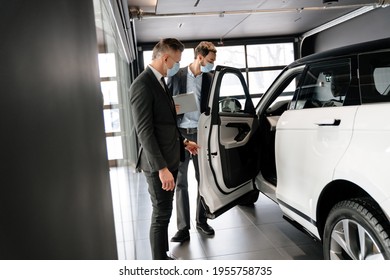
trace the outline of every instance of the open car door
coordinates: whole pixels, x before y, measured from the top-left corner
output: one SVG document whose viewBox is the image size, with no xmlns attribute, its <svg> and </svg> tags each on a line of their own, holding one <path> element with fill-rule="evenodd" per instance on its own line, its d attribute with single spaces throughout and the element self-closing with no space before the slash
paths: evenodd
<svg viewBox="0 0 390 280">
<path fill-rule="evenodd" d="M 215 71 L 208 102 L 208 110 L 200 116 L 198 130 L 198 143 L 201 148 L 198 154 L 200 174 L 200 182 L 199 189 L 202 202 L 205 206 L 209 218 L 215 218 L 237 204 L 244 203 L 254 197 L 256 201 L 259 192 L 255 189 L 254 180 L 260 168 L 260 146 L 257 140 L 259 136 L 259 121 L 243 76 L 238 69 L 222 66 L 217 66 Z"/>
</svg>

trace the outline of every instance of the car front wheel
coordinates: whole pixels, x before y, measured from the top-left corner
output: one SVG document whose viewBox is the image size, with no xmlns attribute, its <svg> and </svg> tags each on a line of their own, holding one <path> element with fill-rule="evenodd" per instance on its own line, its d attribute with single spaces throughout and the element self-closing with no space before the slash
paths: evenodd
<svg viewBox="0 0 390 280">
<path fill-rule="evenodd" d="M 323 239 L 324 258 L 334 260 L 346 259 L 359 260 L 373 260 L 390 259 L 390 255 L 389 222 L 371 200 L 367 199 L 353 199 L 339 202 L 331 210 L 326 222 Z"/>
</svg>

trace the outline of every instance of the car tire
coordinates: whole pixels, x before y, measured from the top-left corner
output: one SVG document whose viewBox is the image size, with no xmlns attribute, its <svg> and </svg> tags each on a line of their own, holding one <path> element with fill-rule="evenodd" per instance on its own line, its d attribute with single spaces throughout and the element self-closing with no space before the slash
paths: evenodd
<svg viewBox="0 0 390 280">
<path fill-rule="evenodd" d="M 375 203 L 371 199 L 358 198 L 339 202 L 331 210 L 326 221 L 323 238 L 323 246 L 324 258 L 329 260 L 340 259 L 367 260 L 368 259 L 390 259 L 390 237 L 389 222 Z"/>
</svg>

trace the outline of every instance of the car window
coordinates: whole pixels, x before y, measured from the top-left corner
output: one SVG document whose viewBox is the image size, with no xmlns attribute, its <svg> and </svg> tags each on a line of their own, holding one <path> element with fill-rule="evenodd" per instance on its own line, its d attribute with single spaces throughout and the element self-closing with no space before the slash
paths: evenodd
<svg viewBox="0 0 390 280">
<path fill-rule="evenodd" d="M 253 110 L 248 110 L 248 107 L 253 108 L 253 105 L 251 101 L 246 95 L 244 90 L 243 85 L 239 77 L 234 73 L 225 73 L 222 78 L 220 86 L 219 97 L 219 112 L 228 113 L 235 113 L 250 112 Z"/>
<path fill-rule="evenodd" d="M 244 106 L 245 99 L 245 95 L 243 87 L 242 87 L 240 79 L 234 74 L 230 73 L 226 73 L 223 77 L 221 82 L 219 95 L 220 99 L 219 106 L 219 112 L 225 112 L 232 113 L 239 112 Z"/>
<path fill-rule="evenodd" d="M 386 102 L 390 102 L 390 53 L 388 50 L 387 52 L 375 53 L 360 55 L 359 60 L 360 88 L 361 89 L 362 103 Z"/>
<path fill-rule="evenodd" d="M 296 95 L 289 109 L 321 108 L 319 107 L 334 107 L 343 106 L 346 97 L 348 92 L 351 81 L 351 68 L 349 60 L 343 60 L 345 61 L 327 62 L 323 62 L 312 65 L 308 67 L 302 82 L 296 91 Z"/>
<path fill-rule="evenodd" d="M 289 109 L 293 95 L 296 89 L 296 86 L 298 82 L 300 77 L 300 73 L 296 73 L 296 75 L 290 77 L 278 88 L 276 98 L 267 109 L 266 111 L 268 115 L 281 115 L 282 112 L 278 113 L 280 107 L 284 108 L 283 111 Z"/>
</svg>

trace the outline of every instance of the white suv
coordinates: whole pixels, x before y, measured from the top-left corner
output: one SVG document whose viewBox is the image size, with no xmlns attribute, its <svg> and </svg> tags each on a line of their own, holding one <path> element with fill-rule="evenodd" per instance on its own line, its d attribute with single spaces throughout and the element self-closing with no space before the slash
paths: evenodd
<svg viewBox="0 0 390 280">
<path fill-rule="evenodd" d="M 278 203 L 286 219 L 322 242 L 325 259 L 390 259 L 390 52 L 390 38 L 343 48 L 309 56 L 296 61 L 284 69 L 255 107 L 249 94 L 244 78 L 239 70 L 222 66 L 216 68 L 208 104 L 209 110 L 202 114 L 199 123 L 198 143 L 201 147 L 199 156 L 200 172 L 200 192 L 210 218 L 214 218 L 236 205 L 256 201 L 260 191 Z M 242 104 L 233 96 L 238 96 L 244 100 Z"/>
</svg>

